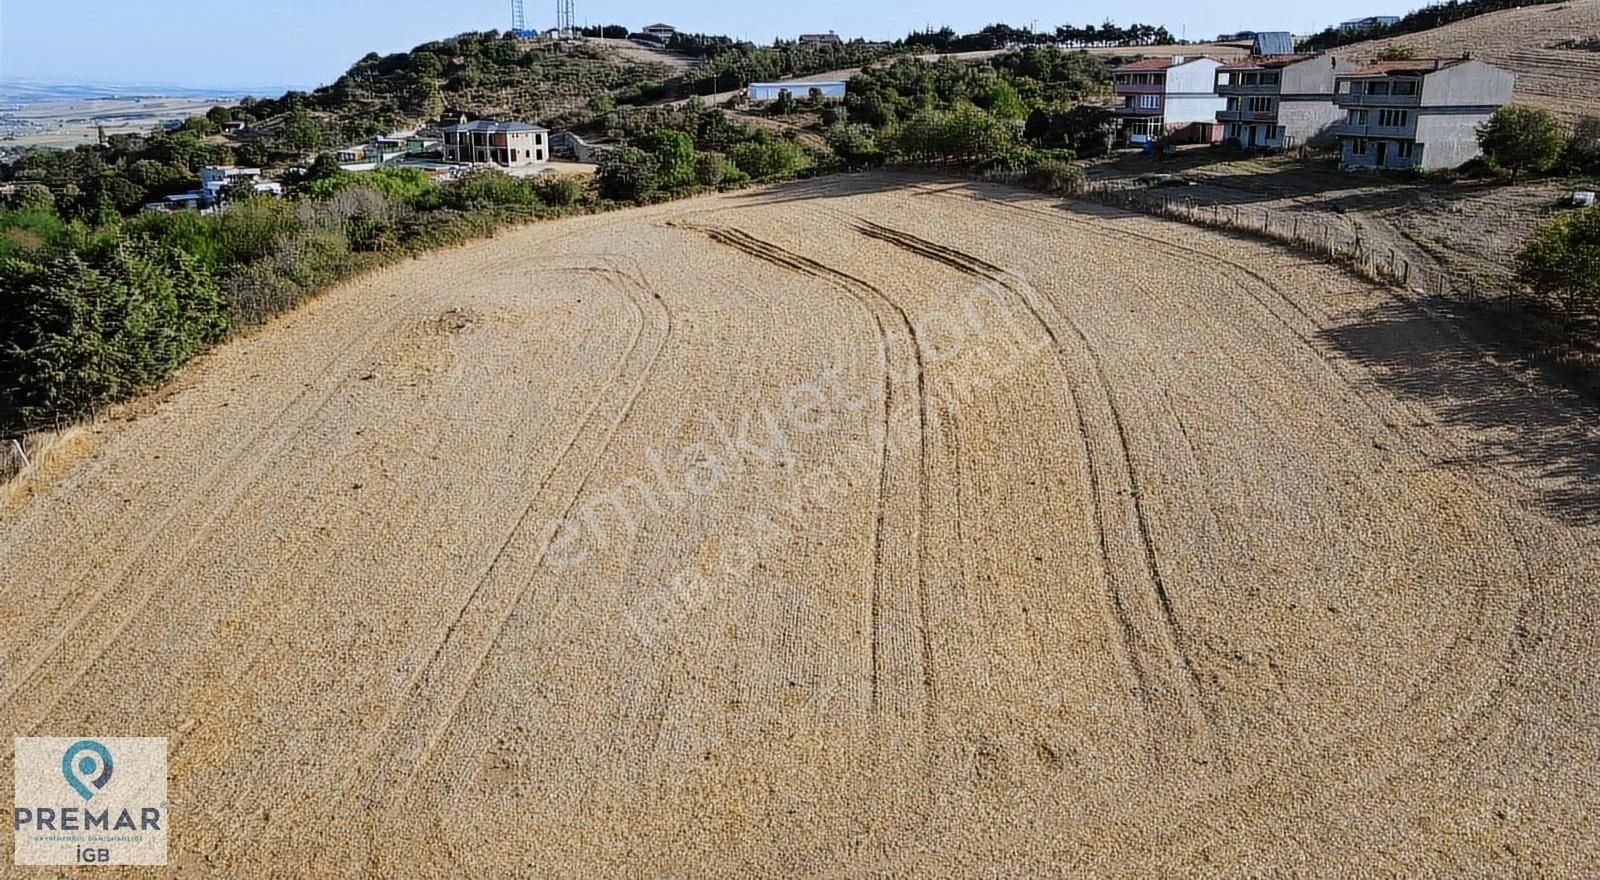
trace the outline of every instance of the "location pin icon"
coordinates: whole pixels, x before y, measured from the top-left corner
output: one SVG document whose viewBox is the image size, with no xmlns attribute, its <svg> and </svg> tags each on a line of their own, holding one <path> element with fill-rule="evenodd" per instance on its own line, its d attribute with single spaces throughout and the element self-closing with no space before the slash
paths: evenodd
<svg viewBox="0 0 1600 880">
<path fill-rule="evenodd" d="M 109 783 L 113 770 L 112 754 L 103 744 L 93 740 L 82 740 L 69 747 L 62 758 L 62 770 L 65 780 L 85 801 L 90 800 Z"/>
</svg>

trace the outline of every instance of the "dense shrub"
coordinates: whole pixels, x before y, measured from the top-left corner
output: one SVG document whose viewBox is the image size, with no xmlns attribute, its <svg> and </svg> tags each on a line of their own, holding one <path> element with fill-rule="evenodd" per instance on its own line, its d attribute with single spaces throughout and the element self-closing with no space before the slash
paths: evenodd
<svg viewBox="0 0 1600 880">
<path fill-rule="evenodd" d="M 463 210 L 480 210 L 488 208 L 513 206 L 522 207 L 537 207 L 540 203 L 538 197 L 529 181 L 513 177 L 499 170 L 488 169 L 474 172 L 449 189 L 448 203 L 453 207 Z"/>
<path fill-rule="evenodd" d="M 1478 141 L 1486 159 L 1493 165 L 1509 171 L 1513 181 L 1526 171 L 1541 172 L 1549 170 L 1560 156 L 1565 140 L 1557 119 L 1547 111 L 1516 105 L 1508 105 L 1497 109 L 1491 119 L 1478 128 Z"/>
<path fill-rule="evenodd" d="M 806 164 L 805 154 L 795 143 L 771 136 L 736 144 L 728 156 L 743 173 L 756 180 L 772 179 L 790 175 L 804 168 Z"/>
<path fill-rule="evenodd" d="M 1600 309 L 1600 207 L 1592 207 L 1556 219 L 1538 229 L 1517 255 L 1518 275 L 1531 289 L 1560 301 L 1571 308 Z"/>
<path fill-rule="evenodd" d="M 201 349 L 223 337 L 228 327 L 227 307 L 211 277 L 183 252 L 147 240 L 123 237 L 105 253 L 89 259 L 75 252 L 56 253 L 37 261 L 11 257 L 0 258 L 0 418 L 5 424 L 32 427 L 80 415 L 153 386 Z"/>
<path fill-rule="evenodd" d="M 1031 189 L 1054 194 L 1071 194 L 1082 190 L 1084 175 L 1082 169 L 1077 165 L 1057 159 L 1048 159 L 1035 164 L 1025 172 L 1022 180 L 1024 185 Z"/>
<path fill-rule="evenodd" d="M 653 155 L 638 147 L 627 146 L 608 152 L 601 157 L 596 177 L 601 195 L 608 199 L 633 202 L 646 200 L 657 191 L 659 184 L 659 163 Z"/>
<path fill-rule="evenodd" d="M 559 208 L 574 206 L 583 201 L 587 193 L 587 188 L 583 179 L 577 175 L 563 174 L 541 176 L 534 181 L 533 188 L 539 200 L 548 206 Z"/>
<path fill-rule="evenodd" d="M 1579 119 L 1567 141 L 1563 155 L 1563 162 L 1569 171 L 1575 173 L 1600 173 L 1600 116 L 1586 116 Z"/>
</svg>

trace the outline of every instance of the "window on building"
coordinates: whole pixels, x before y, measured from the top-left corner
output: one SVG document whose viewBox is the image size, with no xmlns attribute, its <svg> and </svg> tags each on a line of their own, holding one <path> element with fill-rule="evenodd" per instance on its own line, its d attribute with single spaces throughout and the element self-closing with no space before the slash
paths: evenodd
<svg viewBox="0 0 1600 880">
<path fill-rule="evenodd" d="M 1386 81 L 1379 81 L 1377 82 L 1369 82 L 1367 85 L 1366 94 L 1371 95 L 1388 95 L 1390 92 L 1390 83 Z"/>
<path fill-rule="evenodd" d="M 1367 141 L 1363 138 L 1356 138 L 1351 140 L 1351 154 L 1359 156 L 1364 156 L 1367 152 Z"/>
<path fill-rule="evenodd" d="M 1412 158 L 1414 154 L 1415 141 L 1399 141 L 1397 145 L 1396 153 L 1399 158 L 1408 159 Z"/>
<path fill-rule="evenodd" d="M 1354 126 L 1358 126 L 1365 127 L 1368 123 L 1368 111 L 1361 109 L 1352 109 L 1348 111 L 1347 124 Z"/>
<path fill-rule="evenodd" d="M 1392 93 L 1396 95 L 1416 95 L 1418 83 L 1412 80 L 1396 82 L 1393 84 Z"/>
<path fill-rule="evenodd" d="M 1152 110 L 1158 108 L 1158 98 L 1154 95 L 1139 95 L 1137 98 L 1137 106 L 1139 109 Z"/>
<path fill-rule="evenodd" d="M 1268 96 L 1258 96 L 1249 98 L 1248 108 L 1251 113 L 1269 113 L 1275 111 L 1276 99 Z"/>
<path fill-rule="evenodd" d="M 1277 72 L 1262 72 L 1260 81 L 1262 85 L 1277 85 L 1280 81 L 1280 74 Z"/>
<path fill-rule="evenodd" d="M 1409 116 L 1409 111 L 1384 109 L 1379 111 L 1378 118 L 1378 125 L 1384 127 L 1403 127 L 1407 124 Z"/>
</svg>

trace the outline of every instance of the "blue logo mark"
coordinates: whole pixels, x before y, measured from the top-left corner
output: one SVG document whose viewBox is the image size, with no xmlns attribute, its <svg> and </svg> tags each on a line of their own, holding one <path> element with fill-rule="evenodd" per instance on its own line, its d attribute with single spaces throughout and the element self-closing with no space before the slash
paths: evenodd
<svg viewBox="0 0 1600 880">
<path fill-rule="evenodd" d="M 111 779 L 113 768 L 112 755 L 105 745 L 95 740 L 81 740 L 67 749 L 62 759 L 62 772 L 68 784 L 87 801 L 92 799 L 98 791 L 102 790 Z"/>
</svg>

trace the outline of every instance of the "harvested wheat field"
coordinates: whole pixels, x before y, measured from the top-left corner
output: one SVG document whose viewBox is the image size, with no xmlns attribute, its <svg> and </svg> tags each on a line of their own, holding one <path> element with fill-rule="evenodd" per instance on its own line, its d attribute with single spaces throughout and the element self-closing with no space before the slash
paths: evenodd
<svg viewBox="0 0 1600 880">
<path fill-rule="evenodd" d="M 777 875 L 1526 874 L 1591 875 L 1600 870 L 1600 681 L 1594 612 L 1600 563 L 1600 454 L 1592 410 L 1488 357 L 1425 305 L 1243 239 L 976 183 L 868 174 L 551 223 L 373 274 L 195 363 L 165 393 L 131 408 L 50 478 L 13 492 L 0 515 L 4 778 L 10 778 L 10 734 L 169 736 L 173 865 L 231 876 Z"/>
</svg>

